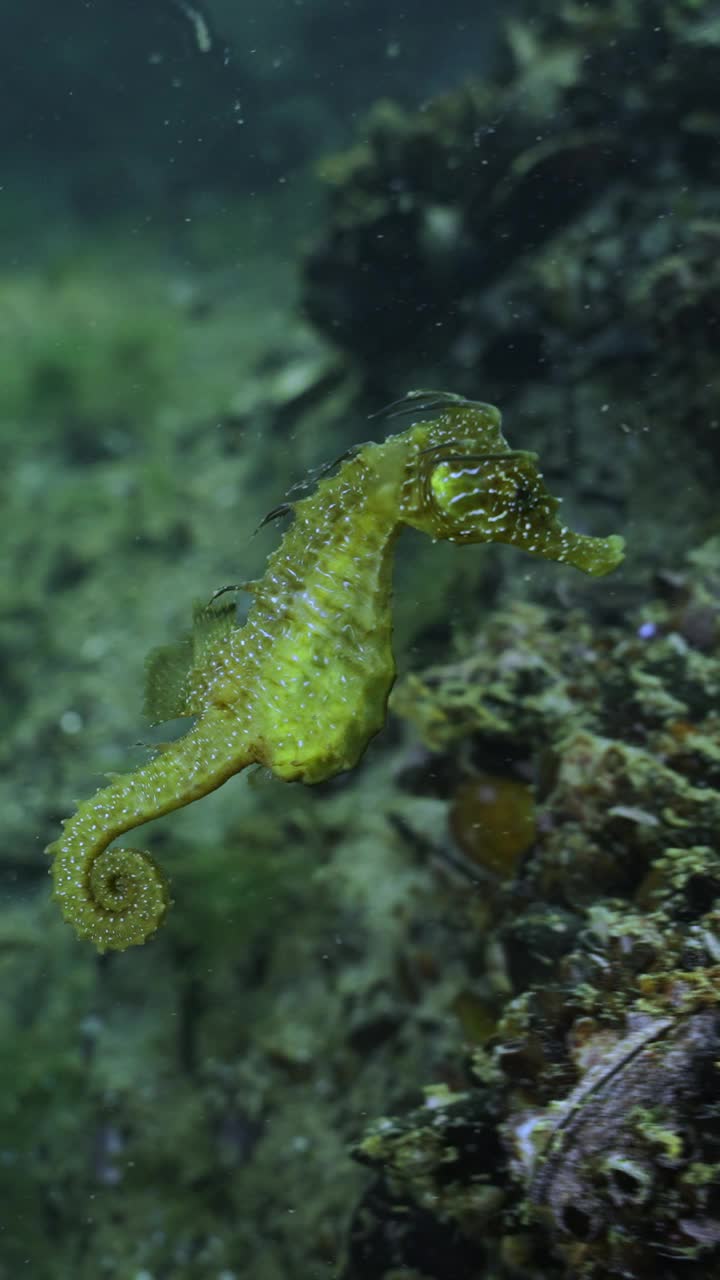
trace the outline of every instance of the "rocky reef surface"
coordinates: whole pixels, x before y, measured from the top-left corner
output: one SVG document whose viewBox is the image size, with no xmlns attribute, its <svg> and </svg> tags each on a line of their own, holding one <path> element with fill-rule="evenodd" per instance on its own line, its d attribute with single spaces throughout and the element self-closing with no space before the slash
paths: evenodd
<svg viewBox="0 0 720 1280">
<path fill-rule="evenodd" d="M 395 710 L 418 727 L 427 750 L 412 746 L 398 776 L 401 786 L 423 797 L 425 810 L 405 832 L 455 896 L 455 948 L 463 955 L 451 1003 L 465 1034 L 467 1048 L 410 1115 L 379 1119 L 356 1149 L 357 1159 L 379 1172 L 356 1216 L 349 1276 L 590 1276 L 715 1275 L 720 1240 L 718 1090 L 718 914 L 720 543 L 716 537 L 692 556 L 684 572 L 660 575 L 624 622 L 591 627 L 585 615 L 518 602 L 498 612 L 454 661 L 409 677 L 396 692 Z"/>
</svg>

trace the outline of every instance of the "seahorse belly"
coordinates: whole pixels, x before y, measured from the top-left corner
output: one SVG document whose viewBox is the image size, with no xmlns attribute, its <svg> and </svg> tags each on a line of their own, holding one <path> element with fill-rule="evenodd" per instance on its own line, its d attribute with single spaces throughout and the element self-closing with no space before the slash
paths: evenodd
<svg viewBox="0 0 720 1280">
<path fill-rule="evenodd" d="M 263 694 L 258 703 L 258 737 L 271 746 L 264 761 L 280 779 L 318 782 L 355 766 L 372 736 L 382 727 L 395 672 L 389 629 L 369 636 L 365 629 L 348 621 L 339 628 L 321 627 L 314 619 L 301 617 L 308 609 L 303 600 L 292 628 L 277 641 L 258 675 Z"/>
<path fill-rule="evenodd" d="M 383 522 L 367 520 L 364 527 L 346 530 L 343 524 L 329 536 L 302 588 L 291 593 L 279 628 L 275 617 L 275 639 L 258 672 L 263 694 L 257 706 L 261 738 L 271 745 L 266 762 L 279 778 L 315 783 L 355 766 L 371 738 L 382 726 L 395 671 L 391 640 L 390 596 L 391 590 L 391 537 Z"/>
</svg>

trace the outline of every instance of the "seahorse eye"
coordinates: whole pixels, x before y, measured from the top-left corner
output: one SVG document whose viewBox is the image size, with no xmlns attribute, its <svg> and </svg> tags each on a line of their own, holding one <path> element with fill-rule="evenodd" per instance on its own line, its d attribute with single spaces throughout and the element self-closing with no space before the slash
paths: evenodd
<svg viewBox="0 0 720 1280">
<path fill-rule="evenodd" d="M 447 458 L 435 464 L 428 477 L 428 505 L 436 523 L 434 532 L 441 537 L 463 542 L 504 541 L 536 551 L 557 506 L 545 491 L 531 454 L 509 452 L 490 455 Z"/>
<path fill-rule="evenodd" d="M 503 514 L 515 516 L 532 501 L 532 493 L 524 478 L 518 477 L 516 468 L 502 461 L 481 459 L 439 462 L 430 475 L 430 490 L 434 507 L 447 519 L 454 523 L 493 517 Z"/>
<path fill-rule="evenodd" d="M 434 467 L 430 476 L 430 492 L 432 501 L 438 510 L 445 515 L 451 515 L 453 507 L 462 501 L 467 487 L 462 482 L 462 473 L 458 474 L 458 466 L 445 462 L 441 462 Z"/>
</svg>

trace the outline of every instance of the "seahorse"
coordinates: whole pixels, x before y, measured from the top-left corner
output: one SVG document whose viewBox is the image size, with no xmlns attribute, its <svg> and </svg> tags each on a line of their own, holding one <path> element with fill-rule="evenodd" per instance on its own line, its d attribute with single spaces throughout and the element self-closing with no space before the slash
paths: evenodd
<svg viewBox="0 0 720 1280">
<path fill-rule="evenodd" d="M 144 823 L 201 798 L 254 763 L 267 767 L 278 779 L 315 784 L 354 767 L 383 723 L 395 674 L 391 609 L 393 548 L 404 525 L 451 543 L 507 543 L 548 560 L 570 564 L 592 575 L 605 575 L 622 561 L 624 542 L 617 534 L 602 539 L 572 532 L 557 517 L 559 502 L 545 487 L 535 454 L 510 448 L 503 435 L 500 412 L 493 406 L 445 392 L 414 391 L 388 408 L 388 414 L 420 414 L 402 433 L 358 447 L 318 479 L 313 492 L 277 510 L 291 512 L 293 521 L 269 559 L 262 580 L 244 584 L 253 598 L 245 624 L 238 625 L 234 605 L 215 599 L 196 611 L 192 631 L 179 642 L 154 652 L 148 660 L 146 708 L 153 721 L 195 716 L 193 727 L 132 773 L 117 776 L 77 809 L 48 851 L 53 858 L 54 898 L 77 933 L 103 951 L 142 944 L 162 922 L 169 904 L 167 881 L 151 855 L 138 849 L 110 847 L 116 838 Z"/>
</svg>

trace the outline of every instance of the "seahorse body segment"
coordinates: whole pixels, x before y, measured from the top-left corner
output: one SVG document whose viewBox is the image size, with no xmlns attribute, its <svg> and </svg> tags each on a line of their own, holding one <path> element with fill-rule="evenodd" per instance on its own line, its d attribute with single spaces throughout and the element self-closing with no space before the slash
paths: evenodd
<svg viewBox="0 0 720 1280">
<path fill-rule="evenodd" d="M 558 501 L 547 492 L 533 454 L 512 450 L 503 437 L 499 410 L 446 393 L 414 392 L 400 402 L 398 411 L 439 412 L 380 443 L 365 444 L 317 483 L 313 493 L 292 504 L 293 522 L 269 560 L 263 579 L 248 585 L 254 598 L 245 625 L 236 625 L 234 607 L 218 604 L 196 611 L 192 632 L 181 641 L 149 656 L 146 707 L 154 722 L 182 716 L 197 717 L 191 730 L 133 773 L 118 776 L 79 807 L 50 848 L 55 896 L 66 919 L 101 951 L 141 944 L 161 923 L 169 902 L 165 877 L 153 859 L 143 851 L 108 846 L 135 827 L 204 796 L 253 763 L 263 764 L 281 779 L 316 783 L 353 767 L 383 723 L 395 672 L 392 644 L 391 583 L 393 546 L 402 526 L 413 526 L 434 538 L 457 542 L 506 542 L 546 559 L 568 563 L 594 576 L 609 572 L 623 559 L 622 537 L 594 538 L 573 533 L 557 519 Z"/>
</svg>

